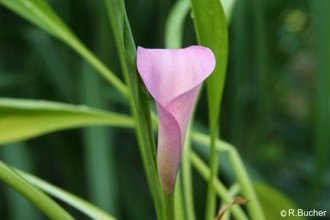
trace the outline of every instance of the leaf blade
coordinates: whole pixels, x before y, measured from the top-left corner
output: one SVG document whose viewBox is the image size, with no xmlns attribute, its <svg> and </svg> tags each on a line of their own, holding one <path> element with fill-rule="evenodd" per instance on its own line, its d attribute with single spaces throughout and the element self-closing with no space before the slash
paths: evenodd
<svg viewBox="0 0 330 220">
<path fill-rule="evenodd" d="M 71 220 L 74 218 L 55 202 L 45 194 L 37 189 L 31 185 L 23 178 L 10 167 L 5 164 L 4 162 L 0 161 L 0 180 L 1 180 L 21 194 L 30 201 L 43 212 L 51 219 L 60 219 L 67 220 L 65 219 Z"/>
<path fill-rule="evenodd" d="M 136 57 L 136 49 L 134 40 L 130 28 L 129 22 L 126 14 L 124 2 L 123 0 L 105 0 L 105 3 L 109 17 L 117 47 L 121 65 L 124 75 L 126 83 L 128 86 L 130 97 L 130 107 L 135 120 L 137 137 L 141 155 L 151 194 L 154 202 L 158 219 L 163 219 L 164 215 L 164 205 L 158 174 L 156 163 L 156 150 L 151 121 L 149 97 L 148 93 L 140 78 L 138 78 L 135 61 Z"/>
<path fill-rule="evenodd" d="M 115 113 L 112 113 L 98 110 L 84 106 L 77 106 L 47 101 L 24 100 L 18 99 L 0 98 L 0 144 L 2 144 L 34 137 L 54 131 L 91 125 L 102 125 L 126 127 L 133 127 L 134 125 L 130 117 Z"/>
<path fill-rule="evenodd" d="M 211 139 L 211 151 L 209 165 L 210 163 L 211 173 L 210 178 L 208 183 L 206 213 L 206 219 L 213 219 L 215 211 L 215 193 L 212 184 L 213 179 L 215 179 L 217 171 L 217 156 L 215 147 L 215 143 L 218 136 L 219 129 L 218 128 L 220 108 L 221 103 L 228 57 L 228 34 L 226 18 L 220 0 L 214 0 L 202 1 L 196 0 L 191 0 L 194 17 L 195 30 L 199 44 L 210 48 L 213 52 L 216 58 L 216 64 L 217 64 L 213 73 L 207 80 L 207 94 L 208 102 L 209 124 Z"/>
<path fill-rule="evenodd" d="M 74 50 L 86 60 L 92 66 L 97 70 L 99 74 L 105 78 L 115 89 L 123 95 L 127 97 L 127 88 L 115 74 L 110 70 L 86 48 L 86 46 L 82 43 L 49 6 L 46 1 L 42 0 L 0 0 L 0 3 L 9 9 L 32 23 L 52 35 L 66 44 Z"/>
</svg>

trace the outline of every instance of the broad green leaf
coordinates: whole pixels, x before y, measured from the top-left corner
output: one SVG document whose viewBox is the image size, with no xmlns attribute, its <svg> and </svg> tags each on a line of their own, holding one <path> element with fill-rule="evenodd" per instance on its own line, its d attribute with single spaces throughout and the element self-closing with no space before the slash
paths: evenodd
<svg viewBox="0 0 330 220">
<path fill-rule="evenodd" d="M 93 219 L 111 220 L 115 220 L 115 218 L 111 216 L 102 210 L 90 203 L 66 191 L 46 182 L 46 181 L 40 179 L 32 175 L 19 170 L 15 169 L 15 171 L 29 182 L 30 184 L 39 189 L 73 207 L 80 211 L 88 216 Z"/>
<path fill-rule="evenodd" d="M 205 1 L 195 0 L 191 0 L 193 12 L 193 16 L 198 43 L 211 49 L 216 57 L 216 66 L 214 72 L 207 80 L 207 88 L 208 106 L 210 130 L 211 142 L 210 141 L 211 151 L 209 165 L 211 169 L 210 179 L 208 185 L 206 208 L 206 220 L 213 219 L 215 211 L 215 193 L 212 184 L 212 180 L 216 178 L 217 168 L 217 156 L 215 148 L 215 143 L 218 136 L 218 126 L 220 111 L 220 107 L 225 78 L 225 74 L 227 65 L 228 51 L 228 34 L 226 18 L 221 4 L 220 0 L 209 0 Z"/>
<path fill-rule="evenodd" d="M 106 6 L 116 43 L 122 70 L 129 89 L 131 110 L 135 120 L 137 137 L 141 155 L 149 186 L 155 206 L 158 219 L 163 219 L 164 211 L 162 192 L 159 181 L 156 163 L 156 151 L 151 122 L 149 96 L 144 85 L 138 76 L 135 63 L 136 55 L 136 49 L 125 9 L 124 0 L 105 0 Z"/>
<path fill-rule="evenodd" d="M 23 196 L 29 200 L 39 209 L 51 219 L 66 220 L 75 219 L 69 214 L 54 201 L 45 194 L 36 188 L 31 185 L 14 170 L 10 167 L 5 164 L 4 162 L 0 161 L 0 180 L 7 184 L 7 185 L 11 187 Z"/>
<path fill-rule="evenodd" d="M 18 141 L 34 137 L 54 131 L 92 125 L 101 125 L 125 127 L 132 127 L 134 124 L 130 117 L 118 114 L 93 109 L 86 106 L 77 106 L 47 101 L 24 100 L 16 99 L 0 98 L 0 143 L 3 144 L 11 142 Z"/>
<path fill-rule="evenodd" d="M 292 208 L 296 213 L 298 209 L 298 208 L 288 197 L 268 184 L 262 183 L 254 183 L 254 187 L 256 192 L 258 196 L 263 210 L 266 218 L 268 220 L 277 220 L 282 218 L 281 214 L 281 210 L 288 211 Z M 296 216 L 292 218 L 292 219 L 299 220 L 304 220 L 307 218 Z M 290 219 L 291 219 L 290 217 L 286 217 Z"/>
<path fill-rule="evenodd" d="M 117 78 L 113 72 L 112 72 L 92 54 L 80 41 L 56 14 L 49 6 L 45 0 L 0 0 L 0 3 L 17 14 L 22 17 L 44 30 L 65 43 L 73 49 L 79 54 L 97 70 L 100 75 L 101 75 L 123 95 L 127 96 L 127 89 L 123 83 Z"/>
</svg>

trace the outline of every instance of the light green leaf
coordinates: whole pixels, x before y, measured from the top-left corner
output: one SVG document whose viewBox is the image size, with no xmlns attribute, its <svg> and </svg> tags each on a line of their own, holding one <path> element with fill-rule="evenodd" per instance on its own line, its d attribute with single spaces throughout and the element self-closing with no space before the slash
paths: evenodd
<svg viewBox="0 0 330 220">
<path fill-rule="evenodd" d="M 189 0 L 178 0 L 174 5 L 171 10 L 169 14 L 166 22 L 165 37 L 165 47 L 168 48 L 178 48 L 182 47 L 182 38 L 184 27 L 184 22 L 189 12 L 191 7 L 190 2 Z"/>
<path fill-rule="evenodd" d="M 75 219 L 69 214 L 55 202 L 45 194 L 31 185 L 15 171 L 4 163 L 5 162 L 0 161 L 0 179 L 19 193 L 29 200 L 39 209 L 51 219 L 60 220 L 70 220 Z"/>
<path fill-rule="evenodd" d="M 111 220 L 115 220 L 115 218 L 109 215 L 105 212 L 92 204 L 66 191 L 46 182 L 32 175 L 16 169 L 14 170 L 17 172 L 23 177 L 31 184 L 36 187 L 52 196 L 70 205 L 85 214 L 93 219 Z"/>
<path fill-rule="evenodd" d="M 221 1 L 225 15 L 227 19 L 227 23 L 230 23 L 232 16 L 233 9 L 235 4 L 236 0 L 221 0 Z"/>
<path fill-rule="evenodd" d="M 77 106 L 47 101 L 24 100 L 16 99 L 0 98 L 0 143 L 2 144 L 34 137 L 54 131 L 92 125 L 101 125 L 125 127 L 132 127 L 134 124 L 130 117 L 114 113 L 93 109 L 86 106 Z"/>
<path fill-rule="evenodd" d="M 42 0 L 0 0 L 0 3 L 17 14 L 44 30 L 65 43 L 73 49 L 79 54 L 87 60 L 100 74 L 123 95 L 127 96 L 127 89 L 125 85 L 117 78 L 113 72 L 112 72 L 92 54 L 80 41 L 56 14 L 49 6 L 46 1 Z"/>
<path fill-rule="evenodd" d="M 290 208 L 297 212 L 298 207 L 285 195 L 271 186 L 267 184 L 263 183 L 254 183 L 253 185 L 258 196 L 263 210 L 266 218 L 268 220 L 277 220 L 282 218 L 281 213 L 282 210 L 288 212 Z M 296 219 L 294 220 L 304 220 L 307 218 L 296 216 L 292 218 Z"/>
</svg>

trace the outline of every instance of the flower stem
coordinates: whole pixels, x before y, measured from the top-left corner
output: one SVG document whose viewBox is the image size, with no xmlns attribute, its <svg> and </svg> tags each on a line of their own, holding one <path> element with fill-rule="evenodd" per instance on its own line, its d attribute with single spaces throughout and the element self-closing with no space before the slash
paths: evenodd
<svg viewBox="0 0 330 220">
<path fill-rule="evenodd" d="M 189 154 L 191 151 L 191 135 L 190 137 L 192 123 L 193 122 L 189 123 L 187 131 L 185 144 L 183 150 L 182 167 L 181 165 L 182 171 L 182 175 L 183 193 L 184 197 L 183 200 L 186 212 L 187 219 L 191 220 L 195 220 L 194 206 L 193 201 L 193 188 L 192 184 L 191 167 L 191 163 L 189 159 Z"/>
<path fill-rule="evenodd" d="M 174 206 L 174 192 L 173 192 L 169 194 L 166 194 L 163 190 L 164 199 L 165 215 L 165 217 L 166 215 L 165 220 L 173 220 L 175 219 Z"/>
<path fill-rule="evenodd" d="M 210 169 L 210 173 L 208 177 L 207 202 L 206 200 L 206 211 L 205 220 L 210 220 L 214 219 L 215 214 L 215 210 L 216 200 L 215 191 L 213 185 L 213 181 L 217 180 L 218 162 L 216 148 L 216 146 L 215 148 L 217 138 L 218 128 L 216 128 L 212 133 L 211 131 L 210 147 L 211 145 L 210 154 L 209 165 Z"/>
<path fill-rule="evenodd" d="M 191 161 L 193 165 L 200 174 L 204 179 L 208 180 L 210 175 L 210 171 L 206 164 L 201 160 L 197 154 L 192 151 L 191 151 L 189 155 Z M 232 199 L 233 199 L 230 193 L 226 188 L 218 179 L 214 179 L 212 182 L 212 186 L 214 190 L 223 201 L 224 202 L 228 204 L 231 203 Z M 248 219 L 246 215 L 241 208 L 241 207 L 237 206 L 233 206 L 231 209 L 235 217 L 235 219 L 240 220 L 246 220 Z"/>
<path fill-rule="evenodd" d="M 252 184 L 247 172 L 244 167 L 244 165 L 237 151 L 234 146 L 228 143 L 218 140 L 216 142 L 216 150 L 228 153 L 228 156 L 232 167 L 240 187 L 242 195 L 251 202 L 247 203 L 247 208 L 251 219 L 265 219 L 265 217 L 259 201 Z M 192 140 L 202 144 L 205 146 L 208 146 L 210 137 L 206 135 L 196 132 L 192 132 Z"/>
</svg>

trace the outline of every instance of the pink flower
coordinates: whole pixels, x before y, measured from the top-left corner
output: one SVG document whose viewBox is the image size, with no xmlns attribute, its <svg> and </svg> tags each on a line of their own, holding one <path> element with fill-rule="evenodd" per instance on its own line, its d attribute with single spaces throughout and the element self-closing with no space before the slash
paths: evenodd
<svg viewBox="0 0 330 220">
<path fill-rule="evenodd" d="M 215 67 L 215 57 L 210 49 L 200 46 L 193 46 L 183 49 L 145 49 L 138 46 L 137 55 L 137 68 L 149 92 L 155 100 L 158 113 L 159 129 L 158 138 L 157 161 L 159 176 L 161 184 L 166 194 L 170 194 L 173 191 L 179 166 L 187 128 L 201 83 L 211 74 Z"/>
</svg>

